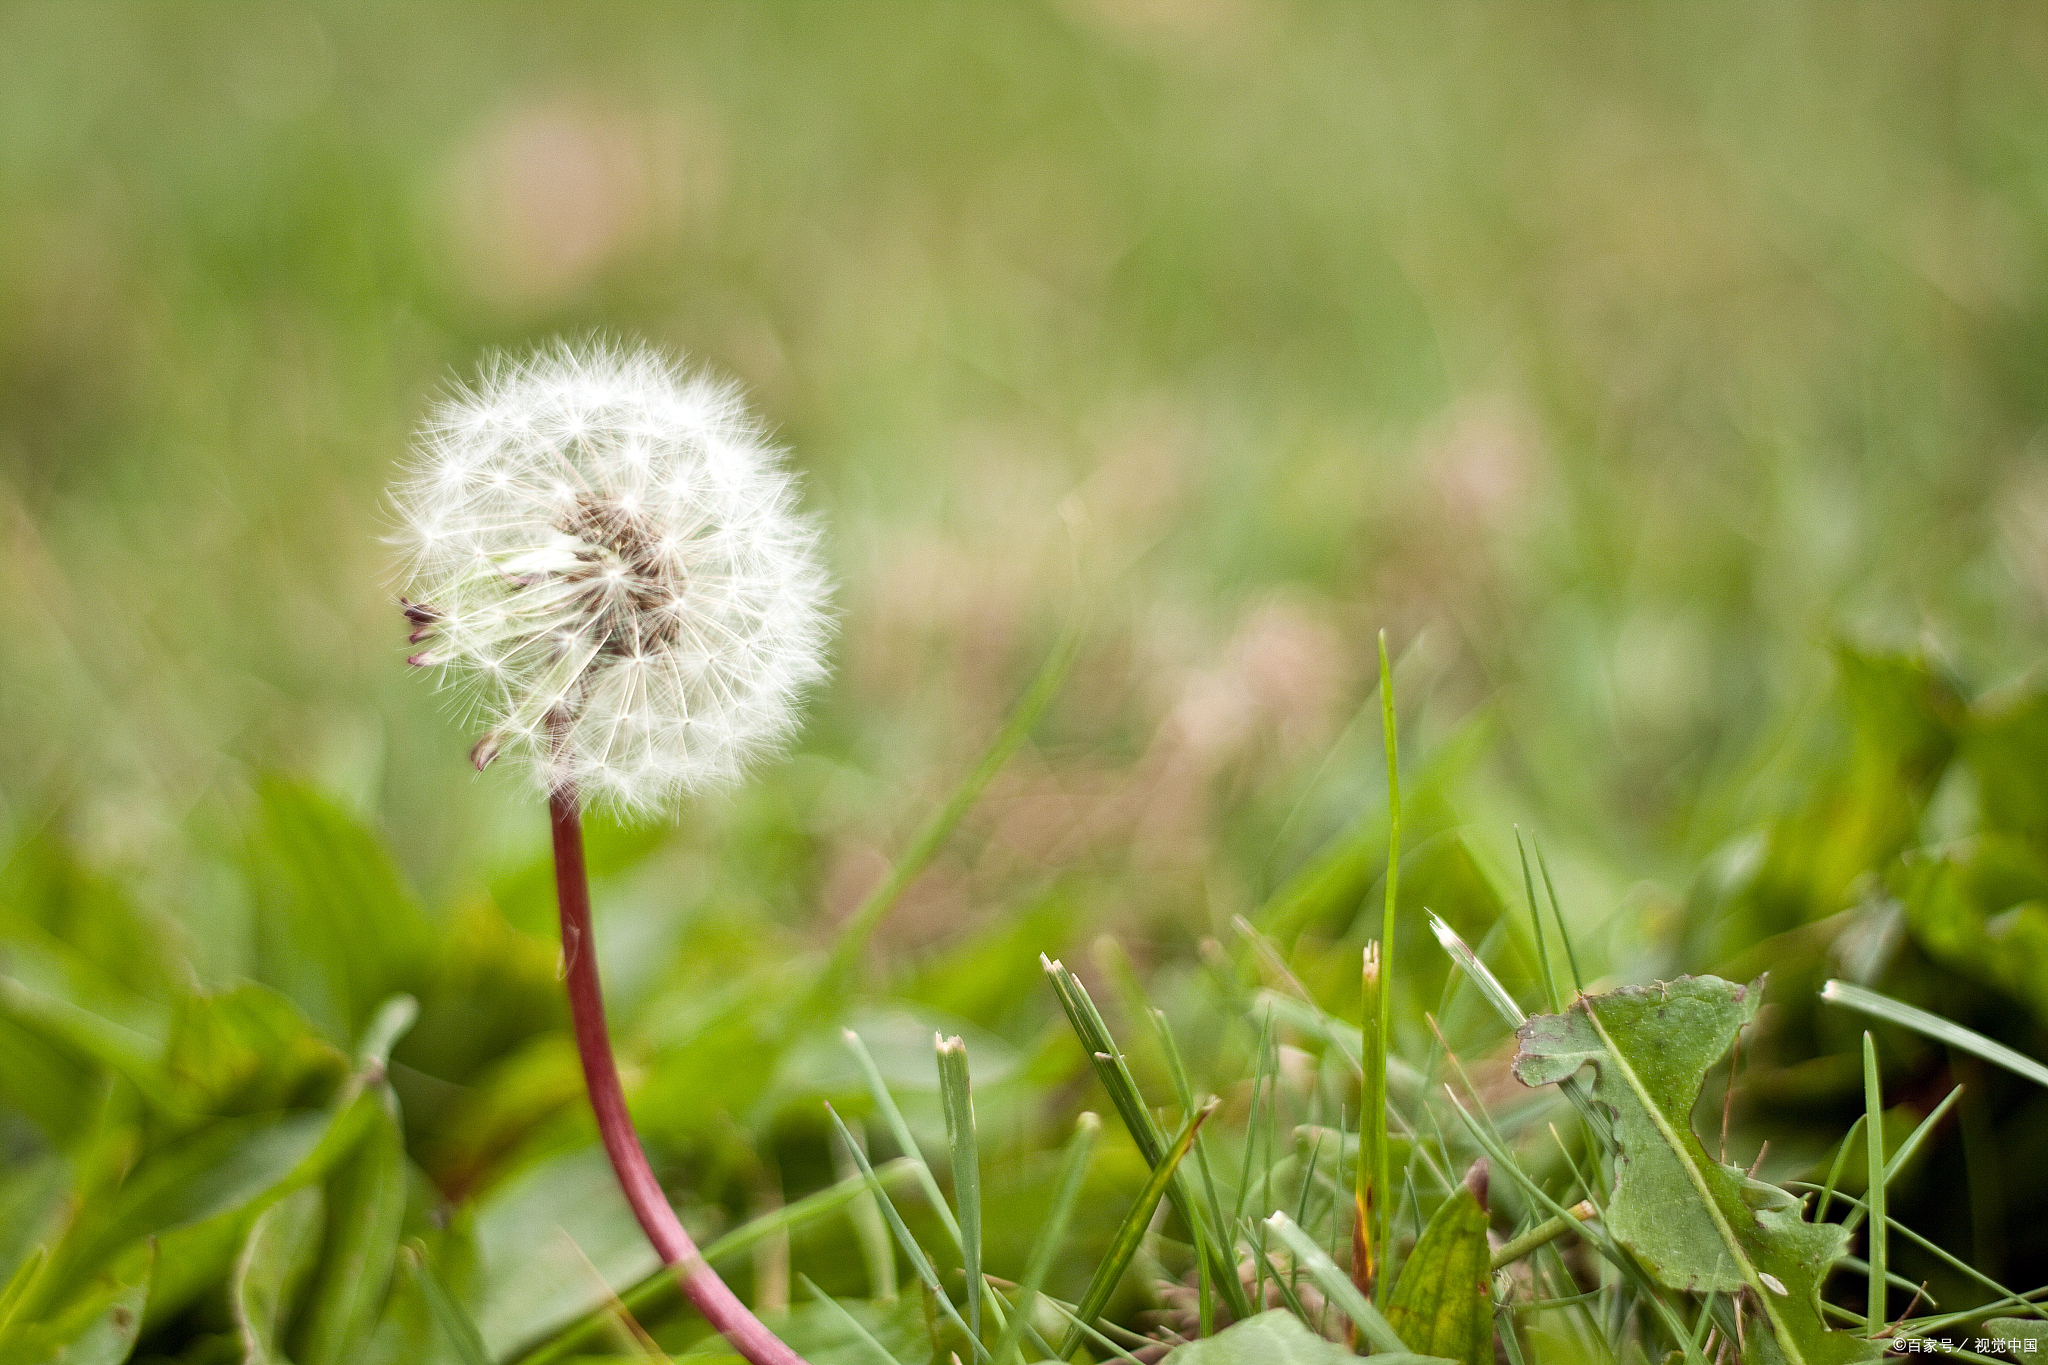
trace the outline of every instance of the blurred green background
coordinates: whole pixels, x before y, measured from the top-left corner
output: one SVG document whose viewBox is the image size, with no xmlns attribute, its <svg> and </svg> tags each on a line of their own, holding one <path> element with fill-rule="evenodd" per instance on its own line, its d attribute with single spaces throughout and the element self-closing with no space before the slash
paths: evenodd
<svg viewBox="0 0 2048 1365">
<path fill-rule="evenodd" d="M 1432 759 L 1483 872 L 1504 888 L 1517 820 L 1552 851 L 1569 908 L 1617 978 L 1724 963 L 1748 941 L 1858 904 L 1917 830 L 1943 762 L 1877 764 L 1914 791 L 1898 829 L 1814 878 L 1812 900 L 1721 942 L 1686 907 L 1696 868 L 1817 780 L 1806 739 L 1835 715 L 1834 642 L 1910 665 L 1935 714 L 2026 687 L 2048 639 L 2048 18 L 2031 4 L 1414 6 L 1243 0 L 1064 0 L 1063 4 L 0 5 L 0 829 L 119 885 L 190 981 L 265 977 L 259 782 L 283 773 L 385 837 L 431 923 L 509 923 L 546 991 L 543 814 L 511 774 L 472 775 L 466 735 L 404 659 L 383 490 L 428 404 L 490 350 L 591 332 L 652 340 L 742 382 L 803 473 L 841 584 L 836 670 L 792 756 L 662 831 L 600 831 L 614 986 L 626 1015 L 718 966 L 821 944 L 971 764 L 1064 623 L 1085 607 L 1088 643 L 1061 702 L 882 933 L 881 971 L 916 981 L 966 950 L 1010 953 L 1031 992 L 1036 952 L 1119 932 L 1144 964 L 1229 927 L 1379 797 L 1371 641 L 1389 629 L 1412 752 Z M 444 1070 L 413 1054 L 409 1123 L 496 1043 L 481 1023 L 443 1028 Z M 2025 985 L 1977 999 L 1980 1026 L 2021 1020 Z"/>
</svg>

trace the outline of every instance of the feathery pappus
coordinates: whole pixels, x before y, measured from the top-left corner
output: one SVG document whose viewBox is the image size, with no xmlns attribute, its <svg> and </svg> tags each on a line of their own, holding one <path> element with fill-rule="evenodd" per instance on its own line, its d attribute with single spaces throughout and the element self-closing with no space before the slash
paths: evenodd
<svg viewBox="0 0 2048 1365">
<path fill-rule="evenodd" d="M 410 663 L 444 668 L 487 726 L 472 755 L 480 770 L 503 753 L 522 756 L 545 792 L 571 788 L 584 799 L 642 813 L 739 776 L 749 761 L 781 744 L 793 728 L 802 691 L 822 677 L 830 620 L 816 525 L 796 508 L 794 478 L 731 386 L 686 371 L 655 350 L 558 344 L 524 359 L 495 359 L 476 383 L 440 405 L 420 432 L 415 459 L 393 493 L 409 558 L 403 608 L 419 650 Z"/>
</svg>

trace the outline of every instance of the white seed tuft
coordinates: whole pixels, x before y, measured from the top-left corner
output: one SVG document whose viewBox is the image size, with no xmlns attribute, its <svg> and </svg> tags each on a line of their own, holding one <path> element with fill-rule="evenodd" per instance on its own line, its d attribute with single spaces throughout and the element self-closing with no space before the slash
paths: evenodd
<svg viewBox="0 0 2048 1365">
<path fill-rule="evenodd" d="M 522 755 L 543 791 L 573 788 L 581 798 L 644 814 L 731 779 L 790 735 L 801 693 L 822 676 L 830 621 L 814 523 L 796 510 L 793 478 L 730 386 L 685 371 L 653 350 L 558 344 L 526 359 L 494 359 L 476 385 L 439 406 L 419 435 L 415 459 L 394 491 L 408 557 L 405 609 L 420 648 L 410 662 L 441 667 L 487 726 L 472 755 L 480 768 L 502 754 Z"/>
</svg>

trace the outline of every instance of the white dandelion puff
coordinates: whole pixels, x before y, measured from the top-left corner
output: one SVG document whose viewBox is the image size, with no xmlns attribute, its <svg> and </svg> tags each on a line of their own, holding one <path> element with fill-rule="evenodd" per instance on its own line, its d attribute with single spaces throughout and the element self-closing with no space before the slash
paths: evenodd
<svg viewBox="0 0 2048 1365">
<path fill-rule="evenodd" d="M 821 677 L 830 621 L 815 525 L 796 509 L 794 479 L 730 386 L 682 370 L 656 351 L 558 345 L 522 360 L 496 359 L 475 386 L 441 404 L 421 431 L 413 464 L 393 491 L 409 560 L 403 602 L 419 650 L 409 662 L 435 667 L 468 697 L 487 729 L 472 753 L 479 769 L 503 754 L 524 758 L 541 788 L 644 813 L 737 777 L 750 762 L 787 740 L 802 692 Z"/>
</svg>

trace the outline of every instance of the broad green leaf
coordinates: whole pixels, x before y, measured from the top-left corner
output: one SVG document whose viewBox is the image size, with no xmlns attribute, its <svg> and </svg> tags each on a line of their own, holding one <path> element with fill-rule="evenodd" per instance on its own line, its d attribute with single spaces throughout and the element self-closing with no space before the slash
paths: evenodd
<svg viewBox="0 0 2048 1365">
<path fill-rule="evenodd" d="M 360 1093 L 330 1115 L 304 1115 L 276 1126 L 272 1155 L 281 1161 L 295 1150 L 303 1154 L 253 1199 L 228 1205 L 212 1215 L 170 1228 L 159 1235 L 160 1263 L 150 1299 L 148 1327 L 153 1328 L 227 1276 L 255 1219 L 279 1198 L 303 1186 L 324 1181 L 337 1164 L 347 1159 L 373 1126 L 381 1112 L 382 1101 L 376 1093 Z"/>
<path fill-rule="evenodd" d="M 394 1117 L 380 1105 L 368 1135 L 349 1160 L 336 1171 L 327 1184 L 328 1221 L 320 1262 L 292 1355 L 299 1365 L 351 1365 L 378 1322 L 394 1267 L 406 1201 L 406 1171 L 402 1140 Z"/>
<path fill-rule="evenodd" d="M 0 1336 L 0 1358 L 12 1365 L 119 1365 L 128 1359 L 140 1332 L 157 1254 L 155 1244 L 146 1241 L 129 1249 L 105 1270 L 93 1277 L 88 1288 L 42 1321 L 19 1325 Z"/>
<path fill-rule="evenodd" d="M 381 839 L 336 806 L 307 789 L 273 780 L 263 786 L 261 817 L 252 849 L 259 905 L 257 955 L 258 977 L 293 1000 L 332 1043 L 347 1044 L 358 1035 L 377 1007 L 396 991 L 420 991 L 427 977 L 431 925 L 401 879 Z"/>
<path fill-rule="evenodd" d="M 1164 1357 L 1165 1365 L 1350 1365 L 1358 1359 L 1349 1349 L 1315 1334 L 1285 1309 L 1273 1309 L 1232 1326 L 1212 1337 L 1179 1347 Z M 1370 1359 L 1390 1365 L 1422 1365 L 1432 1359 L 1421 1354 L 1377 1353 Z"/>
<path fill-rule="evenodd" d="M 282 1365 L 287 1361 L 280 1343 L 321 1244 L 325 1207 L 320 1187 L 308 1185 L 272 1205 L 254 1221 L 234 1269 L 229 1296 L 247 1365 Z"/>
<path fill-rule="evenodd" d="M 1401 1270 L 1385 1315 L 1396 1332 L 1415 1352 L 1461 1361 L 1468 1365 L 1487 1365 L 1491 1361 L 1493 1320 L 1490 1281 L 1489 1216 L 1471 1189 L 1461 1185 L 1437 1210 Z"/>
<path fill-rule="evenodd" d="M 482 1266 L 481 1292 L 473 1307 L 490 1353 L 500 1359 L 589 1312 L 612 1292 L 623 1292 L 655 1271 L 660 1262 L 636 1222 L 602 1149 L 594 1144 L 535 1165 L 492 1189 L 477 1207 L 475 1230 Z"/>
<path fill-rule="evenodd" d="M 2048 1321 L 2040 1318 L 1996 1317 L 1984 1321 L 1977 1335 L 1991 1338 L 1994 1344 L 1993 1348 L 2012 1355 L 2034 1354 L 2048 1349 Z M 2002 1347 L 1995 1344 L 2001 1340 L 2009 1344 Z"/>
<path fill-rule="evenodd" d="M 1789 1365 L 1829 1365 L 1875 1358 L 1879 1345 L 1825 1327 L 1819 1305 L 1820 1282 L 1845 1250 L 1846 1233 L 1838 1226 L 1807 1223 L 1799 1200 L 1780 1188 L 1747 1178 L 1741 1169 L 1712 1160 L 1690 1125 L 1706 1074 L 1728 1051 L 1761 1002 L 1763 980 L 1742 986 L 1713 977 L 1684 978 L 1580 999 L 1563 1015 L 1535 1015 L 1519 1030 L 1515 1074 L 1528 1086 L 1562 1082 L 1590 1063 L 1597 1073 L 1593 1096 L 1614 1114 L 1616 1186 L 1603 1214 L 1607 1229 L 1662 1285 L 1693 1292 L 1748 1293 L 1771 1332 L 1750 1335 L 1751 1352 L 1766 1360 L 1771 1344 Z"/>
</svg>

